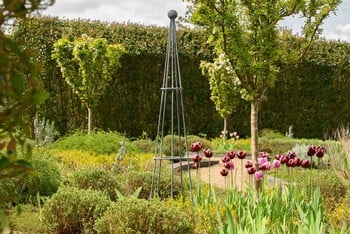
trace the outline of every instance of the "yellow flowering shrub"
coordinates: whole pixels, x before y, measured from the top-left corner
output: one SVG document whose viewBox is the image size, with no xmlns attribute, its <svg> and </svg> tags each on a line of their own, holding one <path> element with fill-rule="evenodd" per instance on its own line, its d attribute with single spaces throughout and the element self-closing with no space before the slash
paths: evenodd
<svg viewBox="0 0 350 234">
<path fill-rule="evenodd" d="M 62 162 L 71 169 L 75 169 L 74 170 L 82 168 L 100 167 L 107 168 L 111 168 L 114 162 L 114 154 L 96 154 L 94 153 L 77 150 L 51 150 L 52 156 L 56 158 L 60 161 Z"/>
</svg>

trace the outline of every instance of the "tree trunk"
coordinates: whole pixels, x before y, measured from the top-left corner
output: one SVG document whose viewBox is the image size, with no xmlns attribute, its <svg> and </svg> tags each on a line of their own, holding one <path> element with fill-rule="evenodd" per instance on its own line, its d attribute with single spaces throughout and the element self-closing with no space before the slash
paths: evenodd
<svg viewBox="0 0 350 234">
<path fill-rule="evenodd" d="M 258 161 L 258 156 L 259 152 L 258 145 L 258 120 L 259 104 L 258 100 L 254 99 L 251 102 L 251 151 L 253 163 L 254 163 L 257 169 L 259 168 Z M 259 192 L 261 189 L 261 180 L 255 180 L 255 197 L 258 198 L 259 196 Z"/>
<path fill-rule="evenodd" d="M 87 107 L 88 111 L 88 134 L 92 133 L 91 132 L 92 126 L 92 111 L 90 107 Z"/>
</svg>

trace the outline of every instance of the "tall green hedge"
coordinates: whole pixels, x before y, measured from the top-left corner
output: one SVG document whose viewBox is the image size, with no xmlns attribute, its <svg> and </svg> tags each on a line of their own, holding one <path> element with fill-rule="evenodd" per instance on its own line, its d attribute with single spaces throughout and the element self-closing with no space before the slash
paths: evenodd
<svg viewBox="0 0 350 234">
<path fill-rule="evenodd" d="M 160 97 L 160 90 L 163 74 L 168 29 L 164 27 L 145 26 L 134 24 L 123 24 L 78 20 L 61 20 L 57 18 L 45 17 L 43 18 L 34 18 L 18 24 L 13 35 L 24 47 L 33 51 L 33 60 L 39 61 L 42 66 L 41 80 L 45 88 L 51 95 L 45 104 L 28 113 L 28 119 L 33 119 L 36 112 L 43 117 L 55 121 L 56 127 L 62 135 L 79 128 L 86 126 L 86 110 L 64 81 L 56 64 L 51 58 L 52 44 L 62 37 L 72 38 L 85 34 L 94 37 L 104 37 L 111 43 L 122 43 L 128 51 L 121 59 L 122 67 L 112 80 L 106 94 L 101 99 L 100 105 L 94 110 L 95 116 L 94 126 L 107 130 L 114 130 L 132 136 L 140 136 L 144 130 L 152 136 L 156 135 Z M 312 47 L 309 55 L 299 64 L 288 69 L 283 69 L 274 89 L 270 90 L 260 112 L 260 129 L 269 128 L 282 132 L 286 131 L 291 124 L 294 128 L 294 136 L 299 137 L 315 137 L 322 138 L 342 124 L 348 124 L 350 120 L 350 92 L 348 92 L 350 71 L 349 65 L 350 49 L 349 43 L 320 41 Z M 218 136 L 222 128 L 222 120 L 217 113 L 211 100 L 208 80 L 202 74 L 199 68 L 200 60 L 210 59 L 210 49 L 202 32 L 198 30 L 181 29 L 177 31 L 181 72 L 188 134 L 196 134 L 203 133 L 210 137 Z M 230 130 L 238 131 L 242 136 L 249 135 L 250 130 L 249 119 L 249 104 L 241 100 L 241 104 L 228 120 Z"/>
</svg>

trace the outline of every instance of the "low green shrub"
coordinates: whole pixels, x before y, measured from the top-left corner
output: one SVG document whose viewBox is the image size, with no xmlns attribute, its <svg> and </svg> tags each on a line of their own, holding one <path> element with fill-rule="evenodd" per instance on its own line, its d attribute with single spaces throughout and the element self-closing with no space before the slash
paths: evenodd
<svg viewBox="0 0 350 234">
<path fill-rule="evenodd" d="M 181 149 L 182 154 L 181 156 L 185 155 L 186 144 L 185 139 L 184 137 L 180 137 L 180 142 L 178 136 L 174 136 L 173 140 L 174 140 L 173 150 L 174 154 L 174 156 L 179 156 Z M 188 150 L 191 151 L 191 144 L 195 142 L 201 142 L 202 144 L 202 149 L 209 148 L 211 147 L 210 141 L 204 138 L 202 138 L 198 136 L 193 135 L 189 135 L 187 136 Z M 163 142 L 163 152 L 166 156 L 170 156 L 171 154 L 171 148 L 172 136 L 168 135 L 164 137 Z"/>
<path fill-rule="evenodd" d="M 66 136 L 61 138 L 52 144 L 51 148 L 63 150 L 79 150 L 88 152 L 92 152 L 98 154 L 108 154 L 117 153 L 120 147 L 120 142 L 124 141 L 125 143 L 127 152 L 138 152 L 139 150 L 135 145 L 130 142 L 128 138 L 117 133 L 100 131 L 96 131 L 89 134 L 82 132 L 77 132 L 71 135 Z"/>
<path fill-rule="evenodd" d="M 63 187 L 46 202 L 43 208 L 43 220 L 49 232 L 62 234 L 67 233 L 93 233 L 93 227 L 97 219 L 103 215 L 103 214 L 111 204 L 111 202 L 106 195 L 99 191 L 89 189 L 87 190 L 70 187 Z"/>
<path fill-rule="evenodd" d="M 42 196 L 50 196 L 55 193 L 60 185 L 61 181 L 61 177 L 59 169 L 56 162 L 51 158 L 47 155 L 34 152 L 31 160 L 28 160 L 34 169 L 34 173 L 30 174 L 23 174 L 15 177 L 9 178 L 4 179 L 0 181 L 0 195 L 5 201 L 8 197 L 14 203 L 25 202 L 33 201 L 38 193 Z"/>
<path fill-rule="evenodd" d="M 40 212 L 40 208 L 31 204 L 27 204 L 25 205 L 19 205 L 9 213 L 10 226 L 11 230 L 16 230 L 16 233 L 29 233 L 42 234 L 47 233 L 46 230 L 45 226 L 42 221 L 41 218 Z"/>
<path fill-rule="evenodd" d="M 176 207 L 170 206 L 162 201 L 156 200 L 148 201 L 143 199 L 127 198 L 118 201 L 112 205 L 96 223 L 95 226 L 95 230 L 99 233 L 143 233 L 166 234 L 173 234 L 194 233 L 194 228 L 190 220 L 188 212 L 187 210 L 182 211 Z"/>
<path fill-rule="evenodd" d="M 115 173 L 109 170 L 105 170 L 94 168 L 88 168 L 84 169 L 74 172 L 71 176 L 70 175 L 64 183 L 65 185 L 81 189 L 88 189 L 97 190 L 102 192 L 108 196 L 112 200 L 116 201 L 116 189 L 120 190 L 120 181 Z"/>
<path fill-rule="evenodd" d="M 141 152 L 146 153 L 154 153 L 155 149 L 155 142 L 154 142 L 150 139 L 138 139 L 134 141 L 132 141 L 132 145 L 133 144 L 140 149 Z"/>
<path fill-rule="evenodd" d="M 138 198 L 143 198 L 148 199 L 150 195 L 152 182 L 152 175 L 153 175 L 152 171 L 131 171 L 126 174 L 121 174 L 122 178 L 120 179 L 125 181 L 123 190 L 125 194 L 131 194 L 135 191 L 140 187 L 142 187 L 141 191 Z M 159 185 L 159 194 L 160 198 L 166 198 L 171 196 L 171 182 L 170 171 L 168 168 L 164 168 L 161 172 L 160 180 Z M 173 192 L 176 194 L 181 192 L 181 183 L 180 176 L 174 173 L 173 180 Z M 154 178 L 154 184 L 156 188 L 158 176 L 156 174 L 156 178 Z"/>
</svg>

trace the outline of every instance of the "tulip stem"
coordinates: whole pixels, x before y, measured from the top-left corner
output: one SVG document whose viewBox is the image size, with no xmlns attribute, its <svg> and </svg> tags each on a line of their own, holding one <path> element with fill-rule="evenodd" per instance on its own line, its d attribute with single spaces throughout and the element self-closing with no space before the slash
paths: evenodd
<svg viewBox="0 0 350 234">
<path fill-rule="evenodd" d="M 241 160 L 241 191 L 243 191 L 243 160 Z"/>
<path fill-rule="evenodd" d="M 211 180 L 210 169 L 210 158 L 208 158 L 208 165 L 209 179 L 209 186 L 211 184 Z"/>
</svg>

